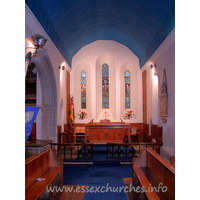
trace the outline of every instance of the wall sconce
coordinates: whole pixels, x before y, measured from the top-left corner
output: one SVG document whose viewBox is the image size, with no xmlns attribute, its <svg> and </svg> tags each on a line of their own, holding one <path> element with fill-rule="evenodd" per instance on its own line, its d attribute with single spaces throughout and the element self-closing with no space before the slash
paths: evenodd
<svg viewBox="0 0 200 200">
<path fill-rule="evenodd" d="M 26 47 L 25 51 L 27 48 L 34 49 L 36 50 L 33 54 L 30 50 L 26 55 L 25 58 L 26 59 L 24 60 L 29 62 L 28 65 L 31 65 L 31 61 L 32 57 L 35 57 L 39 55 L 37 52 L 37 48 L 38 50 L 39 48 L 43 49 L 43 47 L 45 44 L 47 40 L 48 39 L 45 39 L 42 35 L 38 34 L 36 34 L 32 36 L 32 40 L 34 43 L 35 47 Z"/>
<path fill-rule="evenodd" d="M 61 66 L 63 67 L 59 66 L 59 69 L 62 68 L 60 69 L 65 70 L 65 66 Z"/>
<path fill-rule="evenodd" d="M 43 47 L 45 44 L 47 40 L 48 39 L 45 39 L 42 35 L 38 34 L 36 34 L 32 36 L 32 39 L 34 43 L 36 48 L 43 48 Z"/>
<path fill-rule="evenodd" d="M 154 70 L 154 75 L 158 75 L 158 72 L 156 68 L 156 65 L 151 64 L 150 67 L 150 68 Z"/>
</svg>

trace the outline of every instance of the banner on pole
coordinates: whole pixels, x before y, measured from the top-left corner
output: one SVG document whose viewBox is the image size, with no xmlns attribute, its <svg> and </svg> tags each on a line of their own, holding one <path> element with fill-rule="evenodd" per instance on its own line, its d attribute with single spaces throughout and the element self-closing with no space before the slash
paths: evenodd
<svg viewBox="0 0 200 200">
<path fill-rule="evenodd" d="M 74 102 L 73 95 L 70 99 L 70 103 L 69 114 L 69 121 L 70 129 L 73 130 L 74 120 Z"/>
<path fill-rule="evenodd" d="M 41 107 L 30 107 L 26 106 L 25 109 L 25 143 L 26 143 L 30 134 L 31 133 L 33 124 L 36 118 L 38 112 L 40 108 Z"/>
</svg>

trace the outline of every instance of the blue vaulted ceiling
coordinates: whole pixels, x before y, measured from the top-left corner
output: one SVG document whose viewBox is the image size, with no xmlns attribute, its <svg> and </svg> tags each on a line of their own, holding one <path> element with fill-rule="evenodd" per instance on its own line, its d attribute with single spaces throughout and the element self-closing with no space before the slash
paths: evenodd
<svg viewBox="0 0 200 200">
<path fill-rule="evenodd" d="M 25 0 L 26 3 L 58 49 L 70 66 L 72 58 L 82 47 L 97 40 L 113 40 L 127 46 L 139 59 L 141 68 L 160 45 L 168 35 L 175 28 L 175 0 Z"/>
</svg>

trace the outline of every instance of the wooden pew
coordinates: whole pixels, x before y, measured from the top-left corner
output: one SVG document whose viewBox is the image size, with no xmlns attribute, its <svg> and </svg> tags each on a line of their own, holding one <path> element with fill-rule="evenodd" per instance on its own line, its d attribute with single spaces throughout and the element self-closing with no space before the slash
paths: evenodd
<svg viewBox="0 0 200 200">
<path fill-rule="evenodd" d="M 56 153 L 55 149 L 48 149 L 48 150 L 39 155 L 35 155 L 25 160 L 25 199 L 30 200 L 34 199 L 38 199 L 46 189 L 47 186 L 52 186 L 55 182 L 60 184 L 61 186 L 63 183 L 63 159 L 57 158 L 56 157 Z M 38 181 L 36 179 L 38 178 L 43 178 L 46 180 L 42 181 Z M 50 197 L 53 194 L 49 193 Z"/>
<path fill-rule="evenodd" d="M 148 170 L 153 176 L 158 183 L 163 183 L 164 186 L 168 186 L 167 187 L 166 195 L 170 197 L 170 199 L 175 199 L 175 169 L 173 165 L 172 165 L 159 155 L 151 149 L 148 149 L 147 151 L 146 158 L 147 158 L 146 162 L 146 166 Z"/>
<path fill-rule="evenodd" d="M 173 164 L 171 165 L 175 167 L 175 156 L 171 156 L 173 157 L 170 157 L 170 163 Z"/>
<path fill-rule="evenodd" d="M 151 149 L 141 149 L 140 152 L 140 157 L 138 158 L 133 158 L 133 163 L 132 161 L 133 169 L 133 179 L 136 176 L 140 183 L 145 188 L 149 188 L 147 187 L 151 185 L 150 184 L 157 189 L 158 189 L 158 185 L 162 186 L 164 190 L 160 189 L 158 193 L 157 192 L 158 198 L 159 199 L 175 199 L 175 169 L 173 165 L 168 162 L 158 154 L 154 151 Z M 146 189 L 145 193 L 148 199 L 154 199 L 157 197 L 153 196 L 155 197 L 148 196 L 153 194 Z M 133 181 L 133 185 L 135 184 L 134 179 Z"/>
<path fill-rule="evenodd" d="M 133 167 L 133 171 L 134 170 L 137 177 L 139 181 L 141 186 L 144 187 L 144 191 L 146 195 L 146 197 L 150 200 L 158 200 L 160 199 L 156 193 L 157 192 L 149 190 L 150 183 L 149 181 L 143 172 L 140 167 Z"/>
</svg>

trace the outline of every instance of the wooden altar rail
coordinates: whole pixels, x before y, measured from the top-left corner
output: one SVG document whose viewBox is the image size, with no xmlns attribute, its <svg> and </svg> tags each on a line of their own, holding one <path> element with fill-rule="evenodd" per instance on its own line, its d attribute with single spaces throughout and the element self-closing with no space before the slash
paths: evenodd
<svg viewBox="0 0 200 200">
<path fill-rule="evenodd" d="M 73 159 L 73 156 L 77 156 L 79 159 L 81 154 L 82 156 L 83 154 L 82 158 L 88 159 L 92 159 L 93 157 L 93 143 L 50 143 L 52 149 L 54 147 L 52 146 L 57 146 L 57 158 L 60 158 L 63 151 L 63 158 L 66 159 L 66 155 L 70 155 L 69 156 L 68 160 Z M 74 147 L 78 147 L 77 148 L 76 152 L 72 151 L 74 150 Z M 68 154 L 67 152 L 66 154 L 66 150 L 69 150 Z"/>
<path fill-rule="evenodd" d="M 58 132 L 58 143 L 72 143 L 74 140 L 74 133 L 71 131 L 65 131 L 63 132 Z"/>
<path fill-rule="evenodd" d="M 160 148 L 163 144 L 163 142 L 157 142 L 151 143 L 153 142 L 140 143 L 136 142 L 138 143 L 107 143 L 107 152 L 108 154 L 108 149 L 110 145 L 112 149 L 117 146 L 118 148 L 118 152 L 120 148 L 120 146 L 125 146 L 126 149 L 129 146 L 134 146 L 132 147 L 139 146 L 139 152 L 142 145 L 144 149 L 144 145 L 147 149 L 147 147 L 152 147 L 152 149 L 156 151 L 159 155 L 160 153 Z"/>
</svg>

